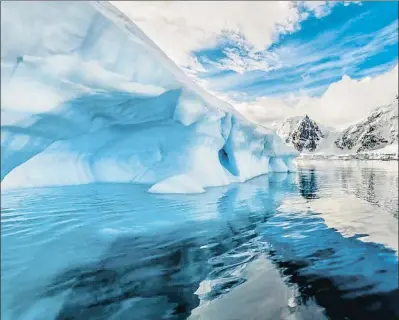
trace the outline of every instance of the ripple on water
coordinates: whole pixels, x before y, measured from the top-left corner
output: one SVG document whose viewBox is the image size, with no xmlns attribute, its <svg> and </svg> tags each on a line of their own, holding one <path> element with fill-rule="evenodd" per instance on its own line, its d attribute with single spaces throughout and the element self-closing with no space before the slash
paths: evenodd
<svg viewBox="0 0 399 320">
<path fill-rule="evenodd" d="M 396 301 L 398 297 L 397 228 L 397 193 L 390 192 L 398 187 L 397 171 L 361 164 L 312 162 L 300 165 L 298 173 L 263 176 L 243 184 L 211 189 L 200 195 L 157 195 L 146 193 L 146 186 L 111 184 L 16 190 L 2 194 L 2 262 L 2 318 L 11 320 L 28 319 L 162 319 L 215 319 L 219 320 L 260 318 L 265 319 L 396 319 L 399 314 Z"/>
</svg>

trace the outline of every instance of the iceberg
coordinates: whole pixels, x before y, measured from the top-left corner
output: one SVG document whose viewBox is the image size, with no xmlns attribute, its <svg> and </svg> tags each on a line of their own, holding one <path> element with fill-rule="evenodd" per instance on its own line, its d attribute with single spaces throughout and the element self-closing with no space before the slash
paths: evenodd
<svg viewBox="0 0 399 320">
<path fill-rule="evenodd" d="M 202 193 L 206 191 L 200 186 L 196 184 L 194 180 L 189 176 L 182 174 L 177 176 L 173 176 L 162 181 L 152 186 L 148 191 L 151 193 Z"/>
<path fill-rule="evenodd" d="M 251 123 L 227 103 L 213 96 L 192 80 L 170 59 L 127 17 L 108 2 L 1 2 L 1 178 L 3 187 L 23 187 L 85 184 L 99 182 L 141 183 L 150 185 L 150 191 L 165 193 L 203 192 L 205 188 L 241 182 L 272 171 L 286 172 L 296 170 L 292 160 L 299 155 L 294 149 L 285 145 L 274 131 Z"/>
</svg>

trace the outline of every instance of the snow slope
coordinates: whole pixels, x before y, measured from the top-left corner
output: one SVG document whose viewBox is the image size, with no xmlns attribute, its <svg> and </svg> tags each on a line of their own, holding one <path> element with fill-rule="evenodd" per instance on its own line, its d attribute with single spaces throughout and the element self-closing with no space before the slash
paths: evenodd
<svg viewBox="0 0 399 320">
<path fill-rule="evenodd" d="M 385 154 L 394 154 L 398 155 L 398 147 L 399 149 L 398 143 L 394 143 L 394 144 L 389 145 L 380 149 L 375 150 L 371 151 L 367 151 L 364 153 L 368 153 Z"/>
<path fill-rule="evenodd" d="M 273 131 L 253 125 L 232 109 L 230 105 L 215 98 L 189 79 L 169 58 L 124 15 L 107 2 L 1 2 L 1 106 L 2 112 L 1 135 L 1 174 L 3 187 L 85 184 L 95 182 L 134 182 L 150 184 L 152 192 L 202 192 L 203 188 L 243 181 L 270 171 L 287 171 L 295 169 L 291 161 L 298 155 L 295 150 L 286 146 Z"/>
<path fill-rule="evenodd" d="M 304 117 L 302 116 L 298 116 L 294 117 L 290 117 L 286 119 L 278 126 L 278 122 L 273 124 L 278 127 L 277 132 L 286 143 L 290 143 L 291 141 L 291 136 L 294 131 L 297 127 L 299 123 Z"/>
<path fill-rule="evenodd" d="M 342 133 L 335 142 L 335 145 L 341 150 L 358 152 L 376 150 L 397 142 L 398 140 L 398 100 L 386 106 L 377 108 L 366 118 L 350 126 L 345 130 Z"/>
</svg>

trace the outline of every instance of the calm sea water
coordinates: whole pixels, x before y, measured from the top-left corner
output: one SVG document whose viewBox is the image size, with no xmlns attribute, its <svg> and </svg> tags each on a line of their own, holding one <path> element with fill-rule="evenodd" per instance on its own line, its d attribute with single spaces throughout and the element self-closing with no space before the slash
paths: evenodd
<svg viewBox="0 0 399 320">
<path fill-rule="evenodd" d="M 241 184 L 211 189 L 201 195 L 157 195 L 147 193 L 145 185 L 107 184 L 3 191 L 1 197 L 1 311 L 3 320 L 92 319 L 211 319 L 219 320 L 274 319 L 399 319 L 398 262 L 398 162 L 313 161 L 299 163 L 299 171 L 294 174 L 269 174 Z"/>
</svg>

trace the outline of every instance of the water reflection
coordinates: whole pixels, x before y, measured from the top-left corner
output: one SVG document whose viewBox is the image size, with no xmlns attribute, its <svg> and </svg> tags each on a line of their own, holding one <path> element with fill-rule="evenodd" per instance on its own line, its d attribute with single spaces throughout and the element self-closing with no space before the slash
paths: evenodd
<svg viewBox="0 0 399 320">
<path fill-rule="evenodd" d="M 383 209 L 398 218 L 398 165 L 396 161 L 387 162 L 375 161 L 357 161 L 353 162 L 339 161 L 330 161 L 317 163 L 320 178 L 325 180 L 325 185 L 332 185 L 336 188 L 342 189 L 346 193 L 355 195 L 358 198 L 366 201 L 375 206 Z M 309 167 L 312 164 L 303 163 L 304 169 Z"/>
<path fill-rule="evenodd" d="M 330 319 L 396 319 L 399 314 L 399 310 L 395 302 L 399 298 L 397 286 L 398 282 L 398 271 L 397 258 L 395 251 L 382 245 L 370 242 L 362 242 L 360 234 L 350 238 L 344 237 L 336 230 L 327 226 L 320 215 L 310 212 L 281 212 L 270 218 L 263 231 L 263 240 L 271 244 L 270 256 L 292 283 L 299 285 L 300 303 L 306 303 L 307 299 L 314 298 L 319 305 L 325 308 L 326 313 Z"/>
<path fill-rule="evenodd" d="M 210 189 L 206 194 L 181 196 L 147 194 L 141 186 L 111 185 L 97 185 L 36 190 L 33 197 L 30 191 L 21 191 L 2 196 L 2 305 L 3 319 L 121 319 L 187 319 L 190 315 L 196 319 L 242 319 L 250 317 L 257 319 L 320 319 L 324 316 L 331 319 L 398 319 L 398 253 L 387 245 L 393 236 L 387 230 L 392 224 L 393 215 L 372 216 L 363 206 L 349 205 L 347 193 L 366 201 L 372 206 L 389 207 L 381 198 L 380 186 L 391 176 L 386 171 L 334 168 L 311 164 L 301 166 L 298 174 L 273 174 L 228 187 Z M 358 195 L 359 182 L 368 180 L 367 188 L 369 195 Z M 275 283 L 278 276 L 281 283 L 256 292 L 258 283 Z M 251 303 L 259 307 L 250 309 L 242 296 L 251 296 Z M 262 259 L 273 263 L 278 273 L 268 264 L 258 264 Z M 248 273 L 253 263 L 262 267 Z M 43 261 L 43 252 L 54 261 Z M 345 231 L 348 223 L 353 228 L 350 234 Z M 382 231 L 385 238 L 376 237 Z M 238 293 L 245 287 L 245 295 Z M 268 305 L 260 308 L 267 299 Z"/>
<path fill-rule="evenodd" d="M 299 172 L 299 190 L 301 195 L 306 199 L 313 199 L 318 198 L 318 185 L 316 171 L 314 168 L 310 168 L 307 172 Z"/>
</svg>

